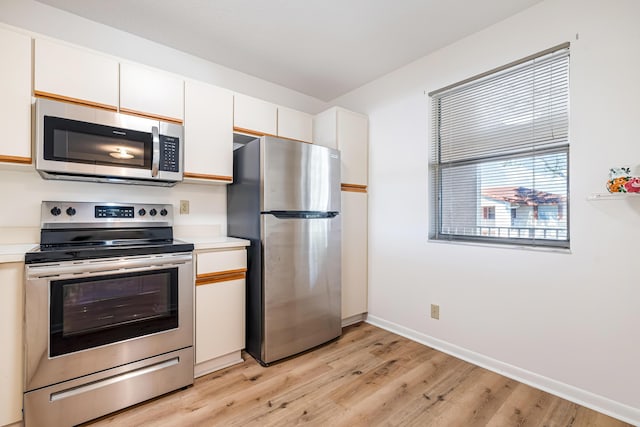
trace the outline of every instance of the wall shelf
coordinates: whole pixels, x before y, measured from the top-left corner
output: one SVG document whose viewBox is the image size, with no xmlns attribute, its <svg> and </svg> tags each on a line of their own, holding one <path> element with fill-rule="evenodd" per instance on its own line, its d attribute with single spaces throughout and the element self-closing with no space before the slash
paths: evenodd
<svg viewBox="0 0 640 427">
<path fill-rule="evenodd" d="M 640 193 L 591 193 L 586 199 L 591 201 L 608 200 L 617 200 L 630 199 L 634 199 L 638 198 L 640 200 Z"/>
</svg>

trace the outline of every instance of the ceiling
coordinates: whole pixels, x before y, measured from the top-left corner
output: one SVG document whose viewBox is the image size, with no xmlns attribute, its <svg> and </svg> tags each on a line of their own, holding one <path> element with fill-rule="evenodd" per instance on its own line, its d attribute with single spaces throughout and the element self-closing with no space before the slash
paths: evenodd
<svg viewBox="0 0 640 427">
<path fill-rule="evenodd" d="M 171 47 L 326 101 L 333 99 L 453 42 L 489 26 L 531 6 L 540 0 L 180 0 L 37 0 L 43 3 Z"/>
</svg>

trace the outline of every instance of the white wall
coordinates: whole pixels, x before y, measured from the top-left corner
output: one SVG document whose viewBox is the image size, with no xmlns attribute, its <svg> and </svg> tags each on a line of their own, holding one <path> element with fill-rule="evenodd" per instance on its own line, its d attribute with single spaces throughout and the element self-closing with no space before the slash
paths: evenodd
<svg viewBox="0 0 640 427">
<path fill-rule="evenodd" d="M 34 170 L 32 166 L 15 166 L 8 168 L 4 166 L 0 171 L 0 193 L 4 205 L 0 210 L 0 243 L 30 243 L 39 241 L 38 231 L 40 224 L 40 205 L 43 200 L 66 201 L 82 201 L 148 203 L 172 203 L 174 208 L 174 223 L 176 231 L 189 232 L 195 227 L 201 228 L 213 237 L 226 234 L 226 186 L 222 184 L 205 185 L 201 184 L 182 183 L 170 188 L 134 185 L 44 180 Z M 179 215 L 179 200 L 189 200 L 191 212 L 187 215 Z"/>
<path fill-rule="evenodd" d="M 640 164 L 640 24 L 640 2 L 636 0 L 547 0 L 517 15 L 421 59 L 334 101 L 334 103 L 370 115 L 369 320 L 497 370 L 635 423 L 640 423 L 640 281 L 635 249 L 640 243 L 640 197 L 621 200 L 587 201 L 588 194 L 603 192 L 609 166 Z M 428 242 L 427 160 L 430 131 L 428 92 L 567 41 L 571 42 L 570 195 L 571 254 L 563 253 Z M 440 304 L 440 321 L 428 318 L 430 303 Z"/>
</svg>

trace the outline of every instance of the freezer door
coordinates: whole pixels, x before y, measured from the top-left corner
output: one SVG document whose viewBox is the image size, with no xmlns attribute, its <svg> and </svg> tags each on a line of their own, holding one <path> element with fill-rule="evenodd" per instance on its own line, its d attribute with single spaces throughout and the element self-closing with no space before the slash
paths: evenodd
<svg viewBox="0 0 640 427">
<path fill-rule="evenodd" d="M 269 363 L 290 356 L 314 347 L 341 335 L 341 221 L 340 216 L 306 219 L 266 214 L 262 216 L 263 244 L 263 262 L 264 340 L 262 350 L 262 362 Z"/>
<path fill-rule="evenodd" d="M 340 158 L 339 151 L 324 147 L 310 144 L 264 136 L 261 140 L 262 190 L 263 188 L 261 212 L 276 210 L 285 211 L 340 211 Z"/>
</svg>

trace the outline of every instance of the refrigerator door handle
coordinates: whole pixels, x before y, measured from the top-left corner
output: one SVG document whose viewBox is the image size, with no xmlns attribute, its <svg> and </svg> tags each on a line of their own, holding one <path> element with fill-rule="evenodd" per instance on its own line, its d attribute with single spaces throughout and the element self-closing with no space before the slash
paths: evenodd
<svg viewBox="0 0 640 427">
<path fill-rule="evenodd" d="M 336 211 L 329 211 L 325 212 L 319 211 L 280 211 L 272 210 L 274 211 L 261 212 L 264 214 L 269 214 L 274 216 L 279 219 L 314 219 L 333 218 L 340 214 Z"/>
</svg>

